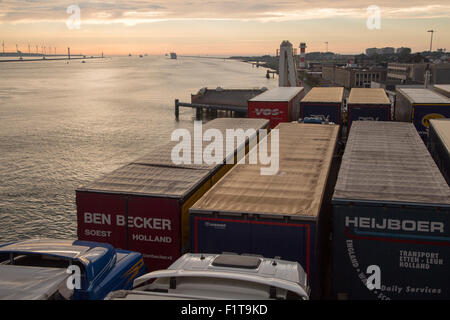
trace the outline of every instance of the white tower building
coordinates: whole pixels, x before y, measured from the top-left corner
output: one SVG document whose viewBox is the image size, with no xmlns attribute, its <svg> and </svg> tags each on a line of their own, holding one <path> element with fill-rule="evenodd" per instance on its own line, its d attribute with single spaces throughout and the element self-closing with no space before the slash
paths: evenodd
<svg viewBox="0 0 450 320">
<path fill-rule="evenodd" d="M 292 44 L 288 41 L 283 41 L 280 46 L 279 69 L 279 87 L 294 87 L 298 86 L 298 80 L 296 68 L 294 59 L 293 54 L 293 49 Z"/>
</svg>

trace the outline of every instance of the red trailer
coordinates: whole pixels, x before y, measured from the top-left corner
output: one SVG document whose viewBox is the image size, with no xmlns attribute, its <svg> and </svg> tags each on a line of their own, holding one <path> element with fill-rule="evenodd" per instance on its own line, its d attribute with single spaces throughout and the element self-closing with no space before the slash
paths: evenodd
<svg viewBox="0 0 450 320">
<path fill-rule="evenodd" d="M 208 129 L 218 129 L 225 136 L 226 129 L 255 129 L 256 131 L 243 142 L 236 144 L 233 152 L 226 152 L 223 157 L 224 162 L 219 164 L 174 164 L 171 160 L 171 151 L 176 142 L 158 146 L 154 152 L 118 169 L 107 175 L 76 190 L 76 195 L 78 226 L 78 239 L 83 240 L 109 243 L 118 248 L 141 252 L 148 269 L 152 271 L 166 268 L 184 253 L 189 252 L 189 208 L 217 181 L 231 168 L 233 164 L 225 164 L 226 159 L 236 157 L 238 150 L 247 149 L 250 141 L 257 139 L 257 129 L 268 128 L 269 121 L 261 119 L 245 119 L 221 118 L 209 122 L 202 127 L 204 132 Z"/>
<path fill-rule="evenodd" d="M 304 87 L 275 87 L 277 88 L 270 89 L 248 101 L 248 118 L 260 118 L 269 119 L 270 121 L 271 128 L 275 127 L 281 122 L 288 122 L 298 120 L 299 114 L 299 107 L 300 101 L 304 94 Z"/>
</svg>

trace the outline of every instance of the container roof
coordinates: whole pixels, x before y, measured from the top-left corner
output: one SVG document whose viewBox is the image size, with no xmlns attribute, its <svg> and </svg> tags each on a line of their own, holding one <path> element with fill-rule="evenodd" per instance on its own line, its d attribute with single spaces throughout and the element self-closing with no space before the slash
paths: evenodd
<svg viewBox="0 0 450 320">
<path fill-rule="evenodd" d="M 302 87 L 276 87 L 266 91 L 261 94 L 256 96 L 249 100 L 250 101 L 254 101 L 263 102 L 267 101 L 280 102 L 287 102 L 291 100 L 297 95 L 305 89 Z"/>
<path fill-rule="evenodd" d="M 362 121 L 354 121 L 348 139 L 333 197 L 333 200 L 383 202 L 450 205 L 450 189 L 418 134 L 413 124 L 400 122 Z"/>
<path fill-rule="evenodd" d="M 210 171 L 208 170 L 181 168 L 134 164 L 128 164 L 108 174 L 97 180 L 86 185 L 78 190 L 82 191 L 101 192 L 121 194 L 130 194 L 177 198 L 183 198 L 189 194 L 200 183 L 209 177 Z"/>
<path fill-rule="evenodd" d="M 203 142 L 203 148 L 194 148 L 194 137 L 193 130 L 189 130 L 191 135 L 191 164 L 174 164 L 171 154 L 172 150 L 179 142 L 177 141 L 158 146 L 151 152 L 132 162 L 136 164 L 157 165 L 181 168 L 204 169 L 212 170 L 213 169 L 220 166 L 222 164 L 208 164 L 203 161 L 201 164 L 194 164 L 194 155 L 196 152 L 203 154 L 204 148 L 210 144 L 210 142 Z M 236 130 L 241 129 L 245 131 L 251 129 L 255 129 L 255 134 L 253 134 L 246 140 L 256 138 L 256 133 L 258 129 L 265 128 L 269 126 L 270 121 L 265 119 L 235 118 L 218 118 L 208 122 L 202 126 L 203 133 L 210 129 L 217 129 L 222 133 L 223 139 L 223 162 L 234 157 L 234 151 L 236 147 L 236 140 L 234 143 L 235 148 L 232 150 L 227 150 L 227 141 L 233 142 L 234 137 L 229 136 L 225 133 L 227 129 Z M 245 144 L 238 145 L 238 151 L 244 148 Z"/>
<path fill-rule="evenodd" d="M 257 164 L 245 164 L 237 165 L 231 170 L 191 208 L 191 212 L 199 212 L 210 213 L 214 212 L 233 213 L 248 213 L 272 215 L 295 216 L 299 219 L 315 219 L 319 213 L 328 175 L 330 168 L 338 135 L 339 126 L 333 125 L 281 123 L 275 128 L 279 130 L 279 172 L 274 175 L 261 175 L 260 168 L 265 166 Z M 270 150 L 270 138 L 266 149 Z"/>
<path fill-rule="evenodd" d="M 192 164 L 174 164 L 171 156 L 172 148 L 179 142 L 174 142 L 158 146 L 150 153 L 138 159 L 133 162 L 110 173 L 93 182 L 90 183 L 77 190 L 84 191 L 146 195 L 166 197 L 183 198 L 189 194 L 201 183 L 215 172 L 215 170 L 223 164 L 207 164 L 203 160 L 201 164 L 194 164 L 194 136 L 191 129 L 191 160 Z M 232 118 L 218 118 L 209 122 L 202 127 L 204 134 L 207 129 L 218 129 L 224 136 L 223 144 L 224 164 L 226 159 L 234 157 L 234 150 L 227 152 L 226 147 L 226 139 L 231 140 L 226 134 L 226 129 L 240 129 L 247 130 L 252 128 L 256 130 L 267 127 L 270 121 L 263 119 Z M 203 149 L 196 148 L 199 152 L 203 153 L 204 149 L 211 142 L 203 142 Z M 241 143 L 237 146 L 237 150 L 241 150 L 245 147 L 245 143 Z M 250 139 L 257 138 L 254 134 Z"/>
<path fill-rule="evenodd" d="M 442 142 L 446 148 L 448 153 L 450 154 L 450 119 L 430 119 L 430 124 L 435 130 L 438 134 Z"/>
<path fill-rule="evenodd" d="M 386 94 L 385 90 L 382 88 L 352 88 L 347 102 L 349 104 L 392 104 Z"/>
<path fill-rule="evenodd" d="M 430 89 L 424 88 L 402 88 L 397 90 L 404 94 L 408 100 L 409 100 L 413 103 L 436 104 L 450 104 L 450 99 Z"/>
<path fill-rule="evenodd" d="M 308 93 L 300 102 L 326 102 L 330 103 L 332 102 L 341 103 L 343 99 L 344 87 L 313 87 Z"/>
<path fill-rule="evenodd" d="M 440 84 L 438 85 L 434 85 L 434 87 L 439 89 L 448 93 L 450 93 L 450 84 Z"/>
</svg>

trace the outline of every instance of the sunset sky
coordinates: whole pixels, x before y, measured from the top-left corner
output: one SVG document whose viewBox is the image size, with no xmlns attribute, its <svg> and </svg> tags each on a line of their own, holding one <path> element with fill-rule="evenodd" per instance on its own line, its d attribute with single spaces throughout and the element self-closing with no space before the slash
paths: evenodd
<svg viewBox="0 0 450 320">
<path fill-rule="evenodd" d="M 123 54 L 134 53 L 163 54 L 174 50 L 177 54 L 244 55 L 274 54 L 282 40 L 290 40 L 296 48 L 300 42 L 307 42 L 307 51 L 325 51 L 327 41 L 330 51 L 341 53 L 360 53 L 369 47 L 411 47 L 414 52 L 429 49 L 430 35 L 426 30 L 435 29 L 433 48 L 450 48 L 450 1 L 403 0 L 393 1 L 340 0 L 328 1 L 321 0 L 271 1 L 264 0 L 214 1 L 189 0 L 185 1 L 144 1 L 136 0 L 124 1 L 28 0 L 0 0 L 0 42 L 5 41 L 5 51 L 15 51 L 16 43 L 23 52 L 28 52 L 28 43 L 35 52 L 37 46 L 55 47 L 60 54 L 69 45 L 74 53 L 97 54 L 103 51 L 107 54 Z M 370 30 L 366 23 L 369 16 L 367 8 L 374 5 L 381 9 L 381 29 Z M 66 22 L 76 11 L 66 12 L 69 5 L 77 5 L 80 9 L 80 29 L 70 29 Z"/>
</svg>

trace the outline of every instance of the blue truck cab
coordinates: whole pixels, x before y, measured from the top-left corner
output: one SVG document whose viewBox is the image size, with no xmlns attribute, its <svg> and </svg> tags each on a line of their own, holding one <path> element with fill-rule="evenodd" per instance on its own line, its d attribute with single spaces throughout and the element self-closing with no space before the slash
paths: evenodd
<svg viewBox="0 0 450 320">
<path fill-rule="evenodd" d="M 141 253 L 117 249 L 108 244 L 75 240 L 33 239 L 0 245 L 0 274 L 5 267 L 4 277 L 9 276 L 4 280 L 0 275 L 0 293 L 9 292 L 6 298 L 11 297 L 11 292 L 19 292 L 14 298 L 34 299 L 32 292 L 30 285 L 23 282 L 35 281 L 33 291 L 41 293 L 44 287 L 48 289 L 50 281 L 55 281 L 55 277 L 59 276 L 60 287 L 69 287 L 67 284 L 70 277 L 76 276 L 69 271 L 75 269 L 80 271 L 78 284 L 72 290 L 69 298 L 76 300 L 89 300 L 104 299 L 110 291 L 125 289 L 131 289 L 135 278 L 145 274 L 146 270 Z M 41 281 L 37 282 L 37 273 Z M 49 278 L 49 272 L 53 272 Z M 78 266 L 74 268 L 69 266 Z"/>
</svg>

